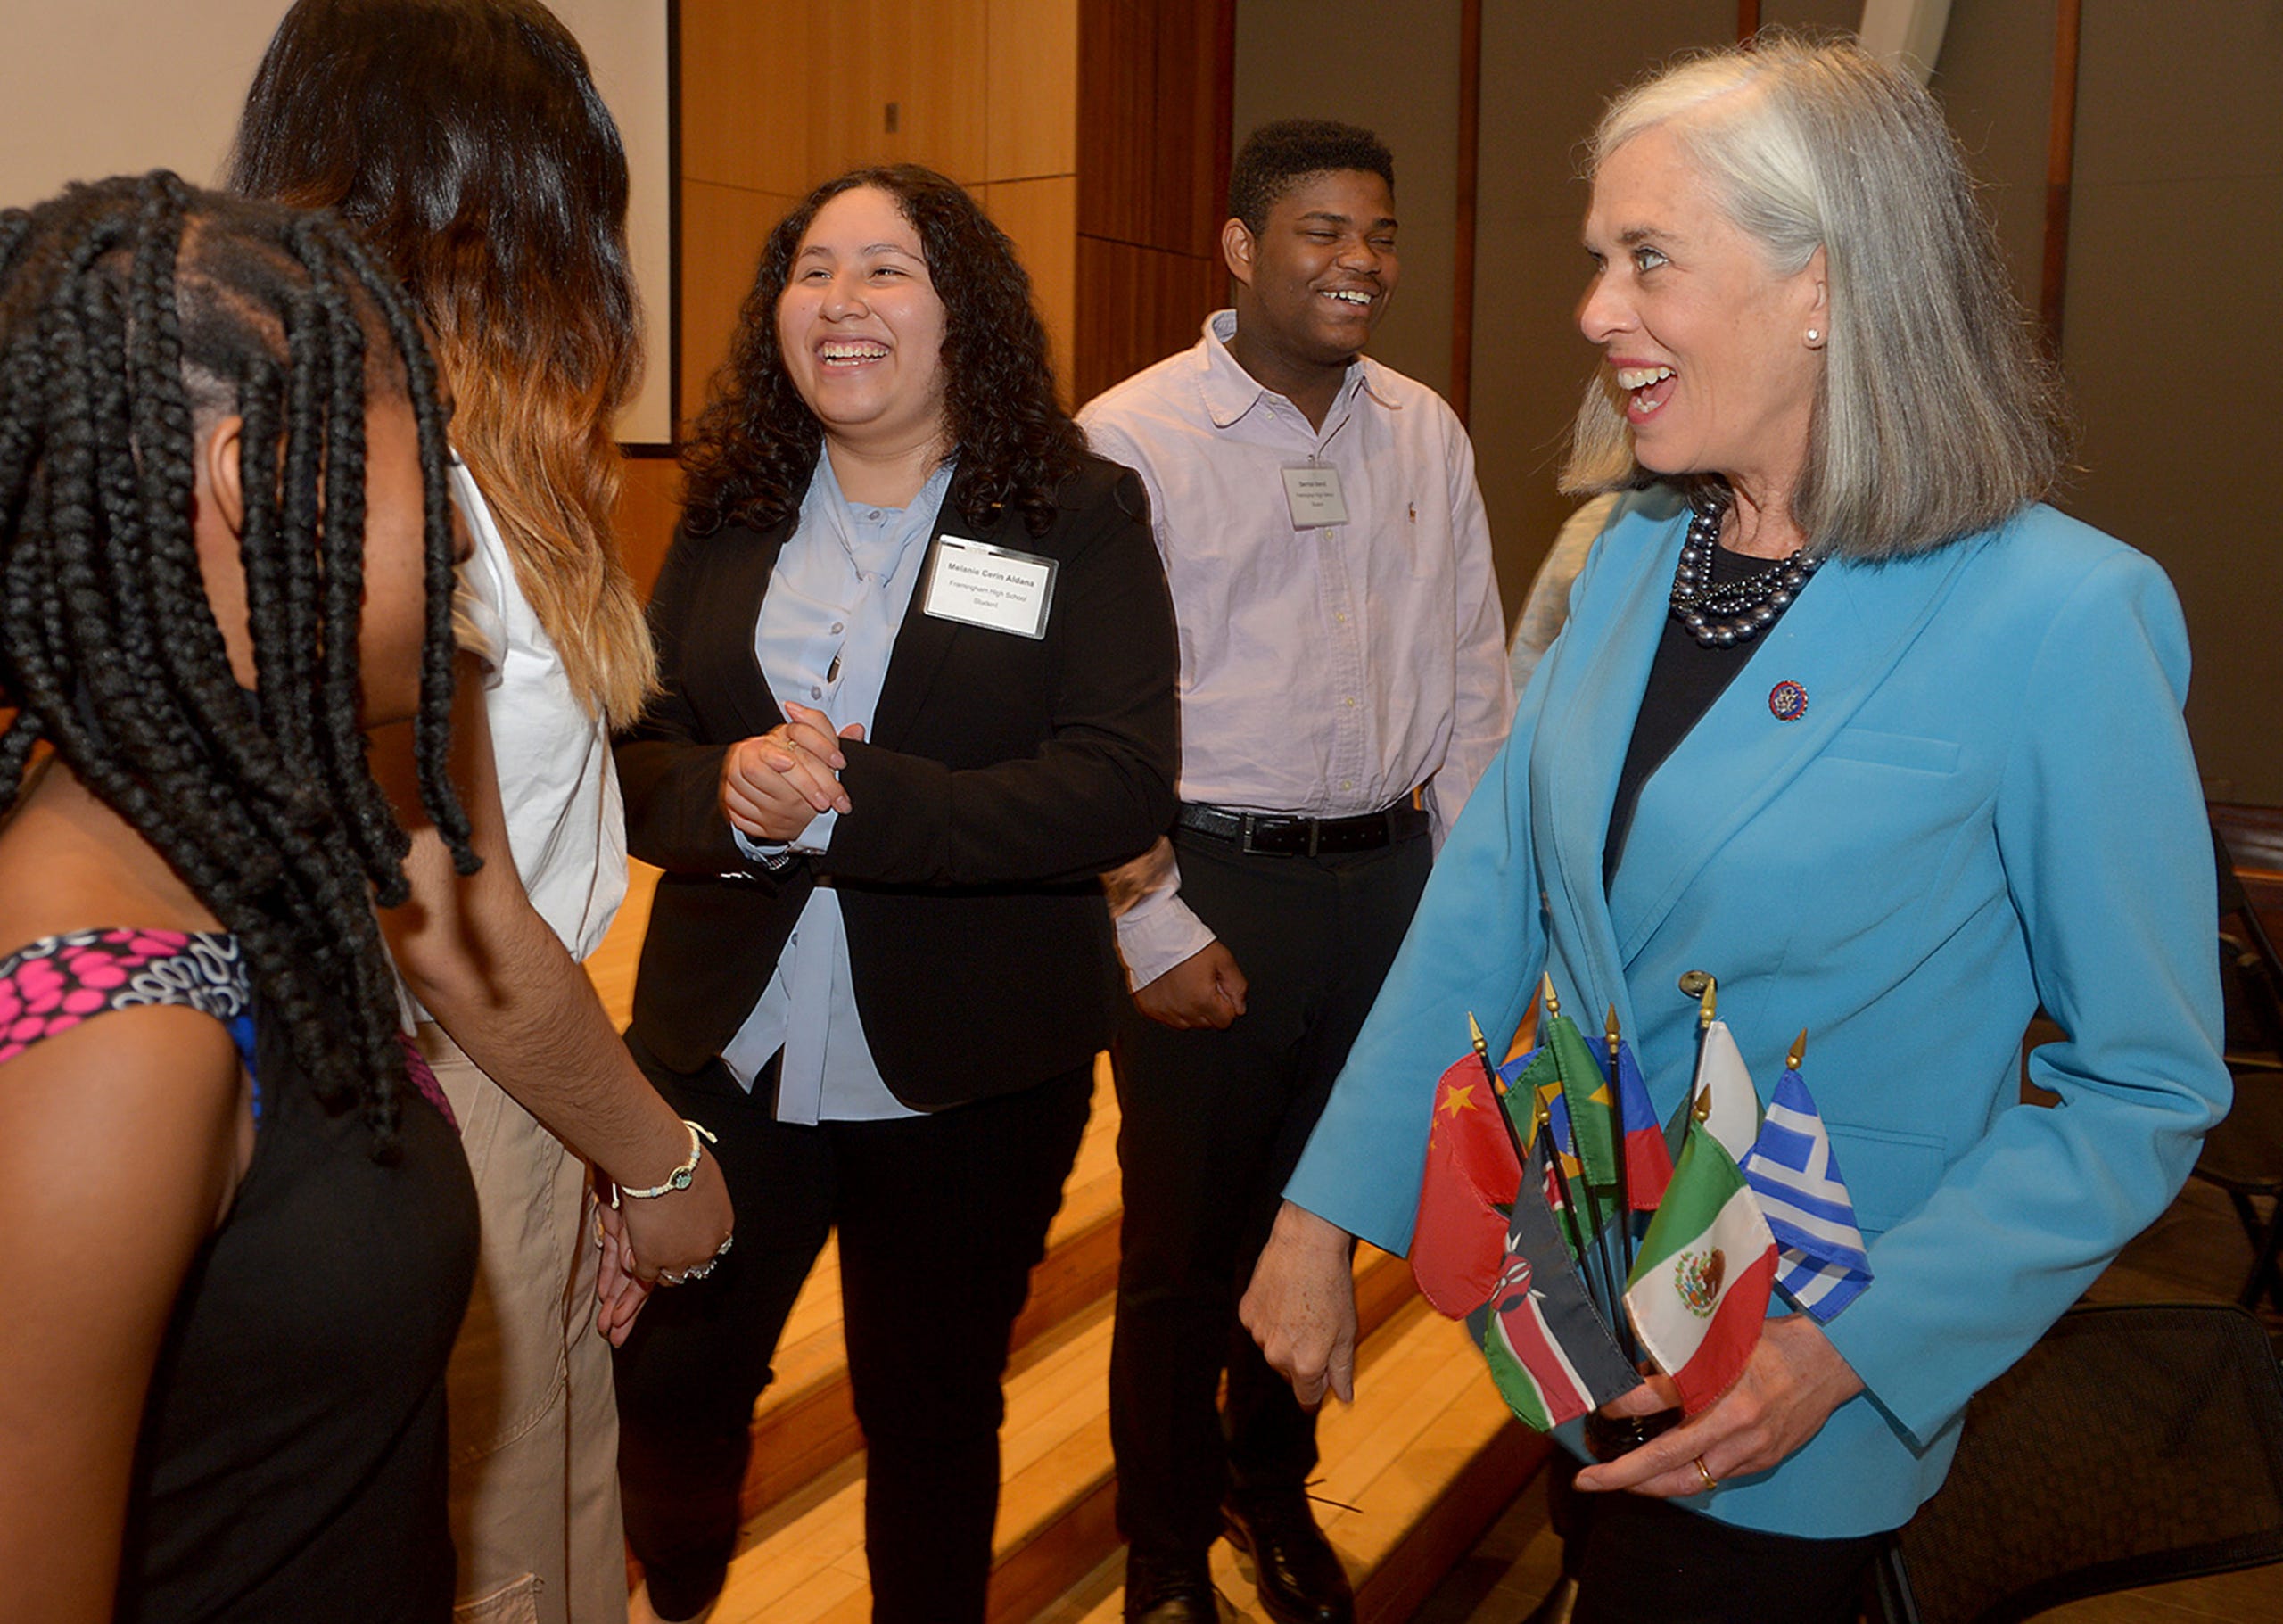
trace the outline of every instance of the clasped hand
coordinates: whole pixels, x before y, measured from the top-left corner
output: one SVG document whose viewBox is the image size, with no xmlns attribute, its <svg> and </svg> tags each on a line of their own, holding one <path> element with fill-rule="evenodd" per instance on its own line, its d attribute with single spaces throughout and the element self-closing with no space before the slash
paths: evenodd
<svg viewBox="0 0 2283 1624">
<path fill-rule="evenodd" d="M 1590 1466 L 1577 1478 L 1577 1488 L 1589 1491 L 1627 1490 L 1658 1497 L 1685 1497 L 1706 1493 L 1705 1478 L 1721 1481 L 1770 1470 L 1809 1441 L 1835 1409 L 1862 1389 L 1862 1381 L 1810 1316 L 1796 1315 L 1768 1320 L 1743 1371 L 1726 1392 L 1694 1418 L 1612 1461 Z M 1641 1415 L 1677 1406 L 1678 1394 L 1669 1378 L 1657 1374 L 1603 1408 L 1611 1415 Z"/>
<path fill-rule="evenodd" d="M 787 702 L 783 708 L 788 720 L 766 734 L 744 739 L 729 747 L 722 764 L 720 795 L 724 815 L 734 828 L 753 840 L 783 845 L 795 839 L 818 815 L 828 811 L 847 813 L 852 805 L 836 774 L 847 764 L 837 740 L 861 740 L 864 729 L 858 723 L 837 730 L 825 713 Z"/>
</svg>

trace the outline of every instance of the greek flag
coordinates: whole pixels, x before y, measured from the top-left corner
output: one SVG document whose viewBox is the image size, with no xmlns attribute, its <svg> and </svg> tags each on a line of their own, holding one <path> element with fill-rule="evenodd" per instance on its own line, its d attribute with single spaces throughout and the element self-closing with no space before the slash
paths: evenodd
<svg viewBox="0 0 2283 1624">
<path fill-rule="evenodd" d="M 1777 1284 L 1798 1307 L 1821 1323 L 1831 1320 L 1862 1291 L 1872 1279 L 1852 1206 L 1818 1110 L 1797 1071 L 1787 1068 L 1776 1086 L 1760 1132 L 1741 1168 L 1779 1246 Z"/>
</svg>

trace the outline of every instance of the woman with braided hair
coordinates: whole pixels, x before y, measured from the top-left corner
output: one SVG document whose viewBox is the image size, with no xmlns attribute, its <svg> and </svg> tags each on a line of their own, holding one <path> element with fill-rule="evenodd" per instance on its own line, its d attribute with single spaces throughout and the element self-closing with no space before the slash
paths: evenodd
<svg viewBox="0 0 2283 1624">
<path fill-rule="evenodd" d="M 0 1364 L 0 1570 L 52 1620 L 303 1619 L 321 1595 L 330 1618 L 437 1619 L 449 1604 L 452 1559 L 442 1511 L 444 1363 L 474 1267 L 474 1204 L 465 1162 L 439 1094 L 400 1041 L 397 999 L 372 903 L 402 901 L 407 840 L 365 762 L 364 730 L 408 721 L 417 735 L 422 809 L 463 868 L 476 861 L 446 772 L 454 546 L 436 380 L 411 309 L 355 242 L 324 218 L 202 194 L 162 174 L 76 188 L 31 211 L 0 214 L 0 705 L 13 708 L 0 736 L 0 1228 L 11 1243 L 11 1319 Z"/>
<path fill-rule="evenodd" d="M 598 1257 L 583 1218 L 588 1162 L 645 1199 L 620 1205 L 638 1271 L 672 1282 L 706 1271 L 729 1230 L 729 1201 L 709 1146 L 685 1191 L 671 1177 L 701 1142 L 636 1068 L 576 962 L 600 944 L 627 889 L 626 841 L 607 729 L 632 721 L 655 683 L 648 632 L 612 536 L 620 463 L 613 422 L 640 367 L 640 336 L 626 251 L 629 175 L 618 134 L 574 38 L 538 0 L 299 0 L 281 22 L 255 78 L 238 132 L 231 183 L 246 194 L 338 210 L 409 290 L 456 401 L 454 491 L 474 541 L 461 594 L 464 642 L 452 768 L 486 866 L 473 877 L 456 874 L 443 840 L 418 825 L 408 728 L 375 737 L 374 763 L 413 832 L 412 903 L 383 919 L 397 964 L 424 1011 L 418 1039 L 460 1117 L 484 1219 L 477 1285 L 452 1364 L 450 1504 L 463 1615 L 558 1624 L 616 1624 L 627 1612 L 610 1348 L 593 1322 Z M 603 1309 L 613 1335 L 639 1298 L 631 1292 Z"/>
</svg>

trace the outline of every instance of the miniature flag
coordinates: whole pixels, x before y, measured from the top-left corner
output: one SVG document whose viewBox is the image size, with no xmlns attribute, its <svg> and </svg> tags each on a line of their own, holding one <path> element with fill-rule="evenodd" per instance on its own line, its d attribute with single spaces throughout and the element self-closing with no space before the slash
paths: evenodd
<svg viewBox="0 0 2283 1624">
<path fill-rule="evenodd" d="M 1741 1167 L 1781 1250 L 1776 1282 L 1793 1303 L 1820 1323 L 1831 1320 L 1859 1295 L 1872 1280 L 1866 1251 L 1848 1192 L 1820 1114 L 1797 1070 L 1786 1068 L 1775 1090 L 1757 1141 Z"/>
<path fill-rule="evenodd" d="M 1516 1415 L 1542 1432 L 1583 1414 L 1637 1386 L 1642 1379 L 1620 1351 L 1588 1297 L 1551 1212 L 1528 1193 L 1549 1183 L 1543 1148 L 1534 1145 L 1521 1177 L 1503 1268 L 1490 1298 L 1468 1317 L 1468 1329 L 1485 1353 L 1496 1386 Z"/>
<path fill-rule="evenodd" d="M 1691 1104 L 1709 1088 L 1712 1098 L 1711 1112 L 1704 1125 L 1734 1163 L 1748 1156 L 1760 1131 L 1760 1110 L 1754 1084 L 1727 1023 L 1715 1019 L 1702 1033 L 1696 1072 L 1690 1095 Z"/>
<path fill-rule="evenodd" d="M 1557 1014 L 1545 1020 L 1546 1038 L 1542 1052 L 1551 1054 L 1561 1084 L 1576 1157 L 1583 1168 L 1587 1182 L 1597 1190 L 1614 1189 L 1617 1180 L 1611 1095 L 1608 1079 L 1576 1025 L 1568 1016 Z"/>
<path fill-rule="evenodd" d="M 1648 1227 L 1625 1297 L 1642 1345 L 1679 1389 L 1685 1414 L 1694 1414 L 1716 1398 L 1741 1373 L 1761 1332 L 1776 1269 L 1776 1244 L 1739 1170 L 1719 1141 L 1691 1117 L 1681 1155 L 1662 1203 Z"/>
<path fill-rule="evenodd" d="M 1504 1267 L 1509 1217 L 1522 1174 L 1496 1099 L 1477 1058 L 1471 1053 L 1450 1065 L 1438 1083 L 1410 1261 L 1422 1293 L 1438 1311 L 1453 1319 L 1463 1318 L 1489 1298 Z"/>
<path fill-rule="evenodd" d="M 1509 1084 L 1509 1110 L 1518 1115 L 1528 1109 L 1533 1096 L 1544 1103 L 1562 1176 L 1574 1186 L 1584 1182 L 1584 1172 L 1572 1135 L 1570 1111 L 1556 1057 L 1551 1047 L 1541 1046 L 1500 1069 Z M 1582 1238 L 1588 1231 L 1587 1215 L 1572 1212 L 1563 1200 L 1560 1180 L 1554 1175 L 1556 1160 L 1533 1155 L 1531 1166 L 1541 1167 L 1545 1199 L 1550 1213 L 1560 1219 L 1559 1231 L 1567 1249 L 1574 1257 L 1582 1250 Z M 1527 1140 L 1531 1131 L 1526 1126 L 1523 1131 Z"/>
<path fill-rule="evenodd" d="M 1617 1063 L 1617 1093 L 1624 1131 L 1627 1205 L 1636 1213 L 1652 1212 L 1661 1202 L 1672 1174 L 1671 1159 L 1651 1100 L 1629 1044 L 1620 1042 Z"/>
</svg>

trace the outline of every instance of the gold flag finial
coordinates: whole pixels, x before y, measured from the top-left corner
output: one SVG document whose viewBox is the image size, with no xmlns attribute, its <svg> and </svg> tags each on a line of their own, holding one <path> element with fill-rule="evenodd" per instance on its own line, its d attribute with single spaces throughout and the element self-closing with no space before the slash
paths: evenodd
<svg viewBox="0 0 2283 1624">
<path fill-rule="evenodd" d="M 1707 973 L 1700 998 L 1700 1028 L 1708 1028 L 1716 1018 L 1718 986 L 1717 977 Z"/>
<path fill-rule="evenodd" d="M 1709 1085 L 1699 1090 L 1693 1106 L 1693 1117 L 1699 1125 L 1708 1123 L 1712 1109 L 1711 1091 Z"/>
<path fill-rule="evenodd" d="M 1549 971 L 1542 975 L 1542 993 L 1545 1012 L 1548 1018 L 1559 1018 L 1560 1013 L 1559 1001 Z"/>
<path fill-rule="evenodd" d="M 1605 1035 L 1613 1054 L 1620 1040 L 1620 1027 L 1615 1005 L 1613 1000 L 1608 1006 L 1605 1020 Z"/>
<path fill-rule="evenodd" d="M 1803 1028 L 1789 1051 L 1786 1060 L 1787 1069 L 1796 1071 L 1801 1063 L 1806 1047 L 1808 1035 L 1807 1030 Z"/>
<path fill-rule="evenodd" d="M 1487 1040 L 1474 1014 L 1469 1010 L 1467 1019 L 1471 1045 L 1478 1054 L 1487 1054 Z"/>
</svg>

